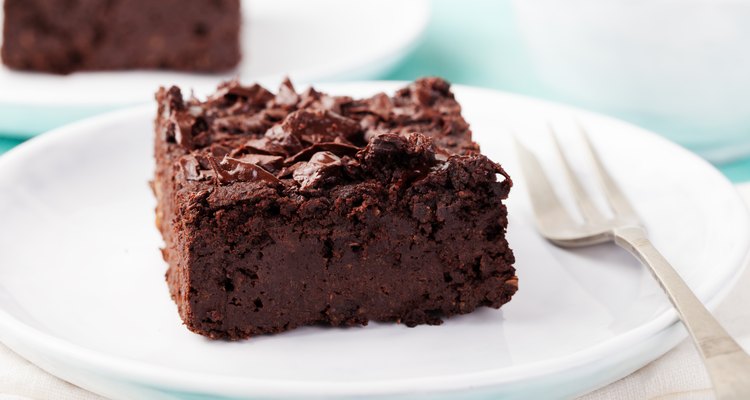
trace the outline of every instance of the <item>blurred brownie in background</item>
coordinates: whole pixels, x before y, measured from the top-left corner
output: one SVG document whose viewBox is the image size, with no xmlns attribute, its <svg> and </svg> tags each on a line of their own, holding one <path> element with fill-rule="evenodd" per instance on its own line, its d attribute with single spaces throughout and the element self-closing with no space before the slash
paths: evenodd
<svg viewBox="0 0 750 400">
<path fill-rule="evenodd" d="M 140 69 L 162 69 L 197 72 L 217 72 L 229 70 L 237 65 L 240 59 L 240 33 L 241 17 L 239 0 L 186 1 L 182 0 L 68 0 L 62 1 L 40 0 L 5 0 L 2 51 L 3 63 L 13 69 L 65 74 L 78 71 Z"/>
</svg>

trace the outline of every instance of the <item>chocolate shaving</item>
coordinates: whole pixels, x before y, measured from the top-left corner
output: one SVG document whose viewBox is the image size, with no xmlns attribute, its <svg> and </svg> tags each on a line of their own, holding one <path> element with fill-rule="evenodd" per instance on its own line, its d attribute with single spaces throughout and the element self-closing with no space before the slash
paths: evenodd
<svg viewBox="0 0 750 400">
<path fill-rule="evenodd" d="M 255 153 L 260 153 L 264 154 L 285 156 L 287 152 L 284 147 L 267 137 L 261 137 L 263 138 L 252 139 L 248 140 L 236 153 L 238 154 Z"/>
<path fill-rule="evenodd" d="M 293 154 L 300 151 L 304 146 L 304 145 L 298 136 L 292 131 L 283 127 L 283 124 L 273 126 L 267 131 L 264 138 L 269 142 L 269 145 L 278 146 L 283 149 L 283 153 L 291 153 Z"/>
<path fill-rule="evenodd" d="M 324 142 L 322 143 L 316 143 L 311 145 L 285 160 L 285 164 L 292 164 L 301 161 L 309 160 L 313 154 L 323 151 L 330 152 L 340 157 L 347 156 L 353 156 L 361 149 L 353 145 L 343 143 L 331 142 Z"/>
<path fill-rule="evenodd" d="M 266 112 L 262 111 L 252 115 L 233 115 L 217 118 L 214 119 L 213 124 L 215 129 L 235 134 L 248 133 L 263 133 L 272 123 L 266 120 Z"/>
<path fill-rule="evenodd" d="M 383 93 L 379 93 L 371 98 L 369 110 L 368 111 L 384 120 L 387 120 L 391 113 L 394 107 L 390 97 Z"/>
<path fill-rule="evenodd" d="M 168 105 L 168 109 L 164 112 L 171 113 L 173 110 L 178 111 L 185 109 L 185 105 L 181 91 L 177 86 L 171 86 L 166 93 L 166 102 Z"/>
<path fill-rule="evenodd" d="M 219 184 L 225 185 L 237 182 L 251 182 L 262 181 L 270 183 L 280 183 L 279 179 L 258 165 L 229 157 L 225 157 L 220 164 L 212 156 L 209 159 L 211 166 L 216 173 L 216 178 Z"/>
<path fill-rule="evenodd" d="M 191 156 L 187 156 L 179 159 L 179 164 L 183 172 L 185 179 L 193 181 L 201 180 L 201 176 L 199 168 L 199 164 L 195 157 Z"/>
<path fill-rule="evenodd" d="M 331 152 L 327 151 L 322 151 L 314 154 L 307 163 L 311 163 L 321 165 L 341 165 L 341 158 Z"/>
<path fill-rule="evenodd" d="M 274 98 L 273 94 L 258 84 L 254 84 L 250 86 L 243 86 L 236 80 L 232 80 L 221 85 L 215 93 L 209 97 L 209 101 L 216 101 L 229 96 L 233 96 L 244 99 L 248 103 L 255 105 L 263 105 Z"/>
<path fill-rule="evenodd" d="M 299 183 L 302 190 L 315 187 L 328 180 L 337 177 L 340 173 L 342 164 L 341 159 L 336 155 L 327 151 L 322 151 L 314 154 L 308 162 L 303 163 L 293 171 L 293 179 Z"/>
<path fill-rule="evenodd" d="M 298 105 L 297 104 L 298 109 L 302 109 L 310 107 L 313 103 L 318 101 L 321 97 L 321 93 L 317 91 L 312 87 L 311 86 L 300 95 L 300 101 Z"/>
<path fill-rule="evenodd" d="M 187 155 L 180 158 L 178 162 L 186 180 L 191 181 L 200 181 L 208 179 L 213 176 L 213 172 L 206 169 L 210 168 L 210 167 L 205 157 L 199 156 Z"/>
<path fill-rule="evenodd" d="M 232 148 L 227 146 L 222 145 L 217 143 L 213 143 L 209 148 L 211 155 L 218 158 L 222 158 L 226 155 L 230 153 L 232 150 Z"/>
<path fill-rule="evenodd" d="M 274 98 L 273 94 L 258 84 L 254 84 L 248 87 L 238 84 L 232 85 L 228 88 L 227 94 L 235 95 L 243 98 L 252 104 L 262 105 Z"/>
<path fill-rule="evenodd" d="M 332 142 L 335 138 L 340 137 L 350 140 L 360 132 L 359 123 L 352 119 L 344 117 L 331 111 L 323 110 L 309 110 L 305 109 L 293 112 L 288 115 L 281 124 L 275 126 L 266 133 L 266 136 L 279 142 L 282 142 L 285 148 L 289 148 L 292 142 L 305 142 L 309 144 L 321 142 Z M 292 137 L 298 139 L 293 141 Z"/>
<path fill-rule="evenodd" d="M 280 84 L 279 90 L 275 98 L 275 104 L 282 106 L 295 106 L 299 102 L 300 98 L 296 92 L 293 85 L 289 79 L 290 78 L 285 78 L 281 85 Z"/>
<path fill-rule="evenodd" d="M 293 164 L 285 167 L 277 174 L 278 179 L 279 178 L 287 178 L 293 175 L 296 170 L 306 165 L 306 162 L 297 162 Z"/>
<path fill-rule="evenodd" d="M 258 85 L 242 86 L 236 81 L 224 83 L 208 102 L 202 103 L 196 99 L 182 100 L 179 88 L 161 89 L 157 96 L 162 99 L 159 117 L 164 140 L 177 143 L 198 158 L 192 160 L 179 160 L 186 180 L 203 180 L 214 177 L 220 184 L 258 179 L 276 182 L 280 179 L 292 179 L 305 188 L 326 185 L 334 180 L 381 179 L 405 185 L 420 179 L 455 154 L 472 154 L 479 149 L 470 139 L 471 133 L 446 82 L 435 78 L 427 78 L 415 82 L 391 97 L 382 93 L 363 99 L 328 95 L 311 88 L 298 94 L 290 80 L 284 79 L 275 95 Z M 415 133 L 424 134 L 427 138 L 411 138 Z M 325 153 L 338 158 L 323 160 Z"/>
<path fill-rule="evenodd" d="M 281 168 L 284 163 L 284 159 L 280 156 L 261 154 L 247 154 L 237 157 L 232 157 L 229 159 L 235 159 L 242 162 L 254 164 L 262 167 L 267 170 L 277 170 Z"/>
<path fill-rule="evenodd" d="M 189 150 L 193 148 L 193 126 L 195 122 L 195 117 L 190 116 L 189 114 L 179 113 L 173 113 L 170 119 L 174 124 L 174 136 L 176 143 Z"/>
</svg>

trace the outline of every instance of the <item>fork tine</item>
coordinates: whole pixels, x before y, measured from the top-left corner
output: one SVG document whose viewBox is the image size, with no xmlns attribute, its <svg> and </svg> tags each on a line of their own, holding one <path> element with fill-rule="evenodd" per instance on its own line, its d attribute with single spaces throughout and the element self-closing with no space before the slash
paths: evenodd
<svg viewBox="0 0 750 400">
<path fill-rule="evenodd" d="M 562 160 L 563 168 L 567 177 L 577 204 L 585 221 L 594 224 L 603 222 L 607 219 L 598 209 L 584 189 L 582 184 L 574 172 L 570 163 L 562 148 L 559 138 L 552 125 L 548 123 L 548 128 L 553 139 L 554 144 L 560 159 Z"/>
<path fill-rule="evenodd" d="M 526 179 L 528 192 L 539 228 L 543 233 L 551 230 L 547 227 L 554 227 L 565 226 L 572 227 L 578 225 L 567 212 L 555 192 L 541 165 L 535 155 L 531 152 L 513 135 L 517 155 L 520 162 L 521 170 Z"/>
<path fill-rule="evenodd" d="M 613 211 L 617 216 L 639 220 L 638 216 L 631 204 L 606 169 L 598 153 L 595 149 L 586 130 L 583 126 L 580 121 L 576 119 L 576 124 L 580 132 L 584 139 L 586 146 L 595 165 L 595 168 L 599 177 L 608 201 Z"/>
</svg>

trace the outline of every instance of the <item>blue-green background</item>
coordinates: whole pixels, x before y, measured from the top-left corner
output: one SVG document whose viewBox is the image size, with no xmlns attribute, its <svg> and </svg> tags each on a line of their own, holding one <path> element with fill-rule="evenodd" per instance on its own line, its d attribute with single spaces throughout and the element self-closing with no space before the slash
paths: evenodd
<svg viewBox="0 0 750 400">
<path fill-rule="evenodd" d="M 386 79 L 411 80 L 424 75 L 439 75 L 455 83 L 494 88 L 548 99 L 565 101 L 543 85 L 536 77 L 533 64 L 526 53 L 522 38 L 515 23 L 510 0 L 434 0 L 431 21 L 421 43 L 406 59 L 391 72 L 379 78 Z M 734 182 L 750 180 L 750 158 L 717 166 Z M 11 132 L 4 132 L 4 137 L 0 137 L 0 154 L 23 141 L 14 139 Z M 659 126 L 647 126 L 646 128 L 659 132 Z"/>
<path fill-rule="evenodd" d="M 523 39 L 515 22 L 511 0 L 470 0 L 466 1 L 434 0 L 432 17 L 423 42 L 400 66 L 384 78 L 388 79 L 409 80 L 426 74 L 440 75 L 456 83 L 494 88 L 558 101 L 569 102 L 569 100 L 547 88 L 534 74 L 534 66 L 525 49 Z M 750 158 L 716 166 L 732 180 L 738 182 L 750 180 Z M 655 124 L 645 127 L 658 133 L 661 127 Z M 615 116 L 628 119 L 624 114 Z"/>
</svg>

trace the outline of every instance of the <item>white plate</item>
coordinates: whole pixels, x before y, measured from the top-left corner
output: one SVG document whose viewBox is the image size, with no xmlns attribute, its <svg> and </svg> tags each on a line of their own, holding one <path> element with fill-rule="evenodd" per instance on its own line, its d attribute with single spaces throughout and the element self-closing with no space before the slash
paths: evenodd
<svg viewBox="0 0 750 400">
<path fill-rule="evenodd" d="M 393 67 L 417 42 L 429 19 L 429 4 L 424 0 L 407 1 L 391 0 L 348 1 L 344 0 L 244 0 L 243 5 L 244 21 L 242 35 L 243 60 L 237 70 L 222 75 L 148 71 L 74 73 L 68 76 L 13 71 L 0 64 L 0 133 L 27 136 L 37 134 L 75 120 L 126 105 L 151 101 L 157 86 L 174 84 L 209 89 L 220 80 L 239 76 L 244 80 L 273 80 L 287 73 L 298 81 L 373 79 Z"/>
<path fill-rule="evenodd" d="M 0 340 L 49 371 L 82 386 L 116 398 L 185 397 L 198 394 L 273 398 L 399 395 L 437 397 L 459 390 L 462 396 L 562 397 L 583 393 L 629 373 L 665 352 L 683 336 L 668 302 L 644 268 L 622 250 L 609 245 L 569 252 L 550 245 L 536 234 L 523 186 L 509 140 L 510 128 L 545 158 L 551 174 L 558 176 L 545 130 L 545 119 L 558 121 L 568 148 L 575 154 L 578 142 L 570 121 L 575 114 L 587 125 L 608 166 L 648 224 L 653 240 L 705 303 L 715 305 L 741 270 L 750 240 L 748 214 L 731 184 L 708 163 L 655 135 L 611 119 L 531 99 L 486 90 L 458 87 L 454 89 L 485 153 L 506 166 L 516 184 L 508 203 L 511 219 L 508 238 L 516 253 L 520 291 L 502 310 L 483 309 L 472 314 L 449 319 L 444 325 L 407 328 L 401 325 L 375 323 L 365 328 L 333 329 L 314 327 L 233 343 L 210 341 L 183 328 L 164 282 L 165 265 L 157 248 L 162 244 L 153 222 L 154 201 L 146 182 L 152 177 L 152 106 L 129 109 L 65 127 L 30 141 L 0 157 Z M 376 82 L 320 86 L 334 93 L 363 95 L 398 87 L 392 83 Z M 587 183 L 596 180 L 586 173 Z"/>
</svg>

